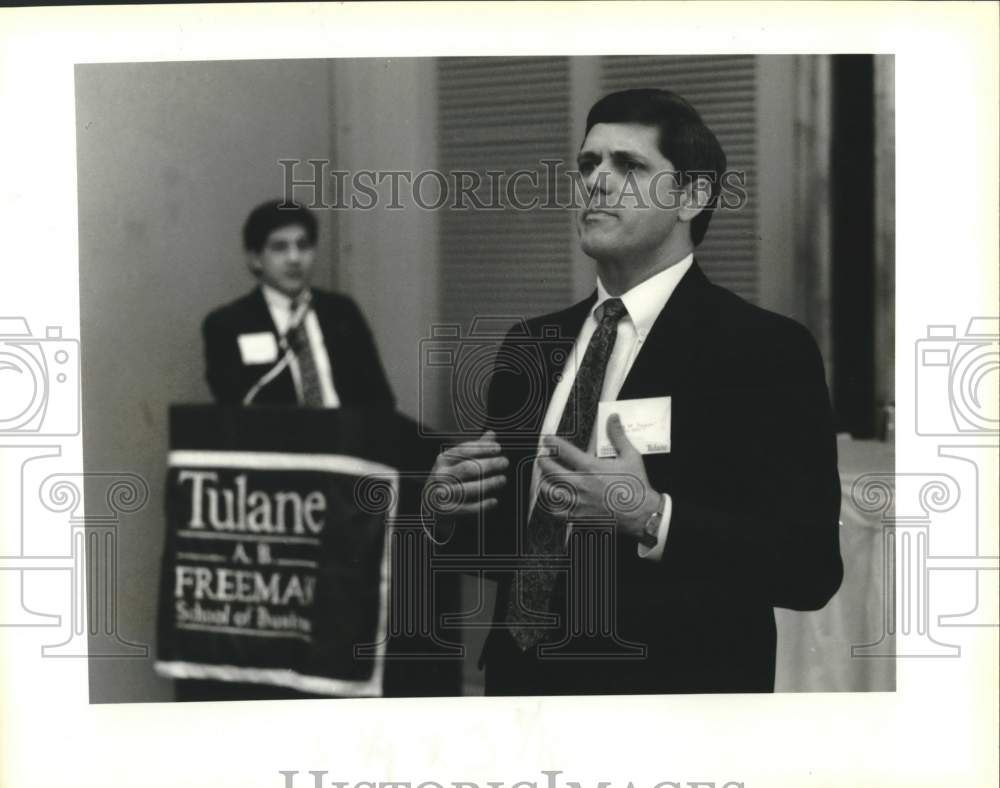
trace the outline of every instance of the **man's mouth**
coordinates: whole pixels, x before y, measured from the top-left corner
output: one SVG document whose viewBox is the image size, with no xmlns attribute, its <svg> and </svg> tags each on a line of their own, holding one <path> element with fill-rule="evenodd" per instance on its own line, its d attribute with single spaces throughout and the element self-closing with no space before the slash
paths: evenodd
<svg viewBox="0 0 1000 788">
<path fill-rule="evenodd" d="M 598 209 L 586 209 L 583 213 L 582 219 L 585 221 L 602 217 L 617 218 L 617 214 L 608 210 Z"/>
</svg>

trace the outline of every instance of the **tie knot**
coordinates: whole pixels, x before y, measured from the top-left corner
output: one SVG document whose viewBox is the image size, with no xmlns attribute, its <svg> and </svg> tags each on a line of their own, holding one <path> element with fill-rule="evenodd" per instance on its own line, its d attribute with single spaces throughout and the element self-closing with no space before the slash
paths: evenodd
<svg viewBox="0 0 1000 788">
<path fill-rule="evenodd" d="M 607 325 L 616 325 L 623 316 L 628 313 L 623 301 L 619 298 L 610 298 L 601 304 L 597 310 L 597 318 L 599 323 Z"/>
<path fill-rule="evenodd" d="M 290 322 L 289 331 L 304 329 L 305 320 L 310 308 L 310 300 L 308 296 L 304 294 L 300 294 L 289 303 L 289 314 Z"/>
</svg>

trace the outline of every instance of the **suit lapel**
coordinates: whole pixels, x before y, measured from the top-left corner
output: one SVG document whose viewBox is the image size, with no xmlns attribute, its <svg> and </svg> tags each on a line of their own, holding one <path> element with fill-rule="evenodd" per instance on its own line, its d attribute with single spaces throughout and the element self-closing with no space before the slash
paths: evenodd
<svg viewBox="0 0 1000 788">
<path fill-rule="evenodd" d="M 312 289 L 312 309 L 318 320 L 335 389 L 343 402 L 352 400 L 356 391 L 364 391 L 363 383 L 360 377 L 359 361 L 356 351 L 357 342 L 352 340 L 353 327 L 348 321 L 344 311 L 337 308 L 337 302 L 324 292 Z"/>
<path fill-rule="evenodd" d="M 541 339 L 540 346 L 545 366 L 545 395 L 546 411 L 566 362 L 587 317 L 596 300 L 597 295 L 595 290 L 588 298 L 545 320 L 541 325 L 539 335 Z M 537 426 L 540 432 L 541 421 Z"/>
<path fill-rule="evenodd" d="M 270 332 L 280 341 L 281 336 L 273 319 L 262 289 L 258 287 L 247 296 L 246 302 L 247 330 L 241 333 Z M 286 369 L 261 390 L 255 401 L 260 404 L 295 404 L 298 400 L 290 369 Z M 260 367 L 245 368 L 248 375 L 247 388 L 257 381 L 261 374 Z"/>
<path fill-rule="evenodd" d="M 695 261 L 681 280 L 653 325 L 620 391 L 618 399 L 632 399 L 666 395 L 689 382 L 699 344 L 698 322 L 700 315 L 699 305 L 703 291 L 710 284 Z"/>
<path fill-rule="evenodd" d="M 695 261 L 678 285 L 652 327 L 619 393 L 619 400 L 667 395 L 690 379 L 699 344 L 698 324 L 702 295 L 709 282 Z M 560 374 L 566 362 L 566 353 L 570 351 L 596 298 L 596 291 L 585 300 L 529 326 L 525 341 L 538 341 L 544 365 L 543 393 L 545 406 L 540 412 L 529 442 L 537 443 L 542 423 Z"/>
<path fill-rule="evenodd" d="M 560 312 L 521 324 L 519 332 L 511 335 L 501 352 L 513 353 L 508 369 L 523 365 L 535 356 L 535 350 L 541 357 L 542 366 L 526 369 L 527 374 L 509 375 L 510 383 L 502 400 L 509 413 L 520 412 L 531 413 L 530 421 L 507 433 L 499 429 L 506 454 L 511 461 L 510 474 L 519 476 L 510 489 L 530 490 L 533 462 L 537 450 L 540 432 L 554 392 L 584 322 L 596 298 L 596 291 L 586 299 Z M 514 522 L 520 523 L 519 528 L 527 527 L 529 495 L 507 495 L 503 499 Z M 540 373 L 543 379 L 536 379 Z M 518 349 L 519 344 L 525 352 Z"/>
<path fill-rule="evenodd" d="M 507 429 L 498 422 L 495 426 L 505 447 L 516 451 L 518 457 L 533 456 L 536 450 L 542 425 L 554 392 L 581 328 L 596 297 L 596 293 L 563 311 L 515 326 L 494 362 L 494 373 L 501 376 L 503 389 L 500 398 L 504 415 L 526 414 Z"/>
<path fill-rule="evenodd" d="M 248 298 L 249 312 L 251 316 L 252 324 L 255 331 L 269 331 L 275 334 L 280 339 L 280 335 L 274 322 L 269 308 L 261 288 L 257 287 L 249 294 Z"/>
<path fill-rule="evenodd" d="M 340 315 L 334 314 L 334 310 L 330 308 L 330 302 L 326 299 L 325 294 L 313 289 L 311 292 L 311 307 L 318 320 L 320 327 L 324 337 L 324 342 L 332 343 L 335 335 L 339 333 L 337 323 L 341 322 Z"/>
</svg>

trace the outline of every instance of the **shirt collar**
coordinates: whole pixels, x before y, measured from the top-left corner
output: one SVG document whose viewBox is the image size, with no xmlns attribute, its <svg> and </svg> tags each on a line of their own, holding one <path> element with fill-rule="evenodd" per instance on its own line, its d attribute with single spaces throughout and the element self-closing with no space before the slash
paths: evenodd
<svg viewBox="0 0 1000 788">
<path fill-rule="evenodd" d="M 295 299 L 280 291 L 266 284 L 262 284 L 261 289 L 266 302 L 270 307 L 288 312 L 292 310 Z M 298 297 L 308 303 L 311 297 L 310 291 L 306 288 Z"/>
<path fill-rule="evenodd" d="M 644 339 L 678 284 L 693 263 L 693 252 L 681 260 L 635 286 L 620 296 L 639 337 Z M 597 300 L 592 309 L 591 314 L 605 301 L 611 297 L 598 275 L 597 280 Z"/>
</svg>

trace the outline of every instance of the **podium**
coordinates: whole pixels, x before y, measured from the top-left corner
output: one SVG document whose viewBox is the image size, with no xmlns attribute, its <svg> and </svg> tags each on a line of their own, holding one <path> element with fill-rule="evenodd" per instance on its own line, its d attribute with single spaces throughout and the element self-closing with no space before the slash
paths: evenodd
<svg viewBox="0 0 1000 788">
<path fill-rule="evenodd" d="M 415 423 L 395 412 L 378 409 L 324 409 L 179 405 L 170 409 L 170 447 L 165 495 L 166 535 L 159 594 L 157 672 L 166 677 L 207 682 L 201 686 L 227 687 L 233 691 L 199 699 L 317 696 L 358 697 L 392 695 L 457 694 L 460 690 L 461 650 L 450 649 L 435 628 L 439 616 L 432 616 L 424 633 L 408 631 L 404 660 L 392 634 L 401 630 L 395 599 L 432 591 L 442 613 L 457 603 L 458 587 L 442 589 L 425 566 L 408 566 L 400 573 L 393 530 L 417 507 L 421 477 L 433 462 L 432 447 L 423 449 Z M 413 636 L 427 644 L 413 659 Z M 417 589 L 401 588 L 402 576 Z"/>
</svg>

